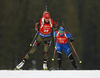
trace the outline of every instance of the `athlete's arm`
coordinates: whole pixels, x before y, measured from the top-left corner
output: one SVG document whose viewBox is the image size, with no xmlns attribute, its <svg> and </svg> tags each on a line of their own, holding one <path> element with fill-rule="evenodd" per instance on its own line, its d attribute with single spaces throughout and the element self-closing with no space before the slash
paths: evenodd
<svg viewBox="0 0 100 78">
<path fill-rule="evenodd" d="M 71 42 L 74 41 L 73 36 L 72 34 L 68 32 L 66 35 L 67 35 L 67 36 Z"/>
<path fill-rule="evenodd" d="M 38 31 L 39 30 L 40 22 L 40 21 L 36 23 L 35 26 L 35 30 Z"/>
<path fill-rule="evenodd" d="M 54 30 L 57 30 L 58 22 L 57 21 L 53 21 L 53 24 Z"/>
</svg>

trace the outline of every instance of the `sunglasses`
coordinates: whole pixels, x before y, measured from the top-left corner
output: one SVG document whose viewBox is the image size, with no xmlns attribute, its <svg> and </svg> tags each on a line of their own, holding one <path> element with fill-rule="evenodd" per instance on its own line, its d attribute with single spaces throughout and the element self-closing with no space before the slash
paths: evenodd
<svg viewBox="0 0 100 78">
<path fill-rule="evenodd" d="M 66 31 L 61 31 L 59 30 L 60 33 L 64 33 Z"/>
</svg>

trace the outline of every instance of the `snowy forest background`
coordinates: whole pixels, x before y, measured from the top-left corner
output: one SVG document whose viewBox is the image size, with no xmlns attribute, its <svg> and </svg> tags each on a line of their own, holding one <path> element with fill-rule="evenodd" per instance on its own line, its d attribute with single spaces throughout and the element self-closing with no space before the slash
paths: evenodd
<svg viewBox="0 0 100 78">
<path fill-rule="evenodd" d="M 34 37 L 36 32 L 34 28 L 35 27 L 35 23 L 42 17 L 43 13 L 46 9 L 45 6 L 47 2 L 48 4 L 48 10 L 52 16 L 50 17 L 57 21 L 59 22 L 58 28 L 61 24 L 62 26 L 62 20 L 64 20 L 65 26 L 68 32 L 72 33 L 74 38 L 74 40 L 73 44 L 78 54 L 78 55 L 83 62 L 82 64 L 79 64 L 76 56 L 72 49 L 73 54 L 79 68 L 83 70 L 93 70 L 100 69 L 100 0 L 0 0 L 0 70 L 5 69 L 14 69 L 14 68 L 22 59 L 28 51 L 29 51 L 31 47 L 29 46 L 31 42 Z M 28 60 L 23 68 L 24 69 L 26 70 L 31 69 L 35 69 L 40 70 L 42 69 L 43 55 L 44 54 L 43 49 L 43 43 L 39 48 Z M 53 63 L 51 60 L 53 56 L 53 43 L 49 50 L 49 63 L 48 61 L 49 68 L 53 68 L 56 69 L 57 67 L 57 54 Z M 73 70 L 73 68 L 70 62 L 70 61 L 65 53 L 66 52 L 63 52 L 63 56 L 62 69 L 65 70 L 70 69 L 68 70 Z"/>
</svg>

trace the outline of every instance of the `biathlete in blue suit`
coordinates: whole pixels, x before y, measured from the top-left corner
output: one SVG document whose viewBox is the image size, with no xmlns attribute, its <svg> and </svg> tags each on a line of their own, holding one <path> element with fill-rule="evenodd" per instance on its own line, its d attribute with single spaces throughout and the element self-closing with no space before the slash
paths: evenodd
<svg viewBox="0 0 100 78">
<path fill-rule="evenodd" d="M 56 52 L 57 50 L 58 60 L 57 58 L 58 62 L 58 70 L 62 69 L 61 68 L 62 60 L 62 50 L 64 49 L 68 57 L 71 61 L 72 64 L 75 70 L 76 69 L 77 71 L 77 67 L 74 59 L 72 55 L 71 49 L 69 45 L 69 39 L 72 43 L 73 39 L 73 37 L 71 33 L 67 32 L 65 32 L 65 27 L 63 26 L 62 25 L 59 29 L 59 31 L 55 31 L 54 33 L 54 37 L 57 39 Z"/>
</svg>

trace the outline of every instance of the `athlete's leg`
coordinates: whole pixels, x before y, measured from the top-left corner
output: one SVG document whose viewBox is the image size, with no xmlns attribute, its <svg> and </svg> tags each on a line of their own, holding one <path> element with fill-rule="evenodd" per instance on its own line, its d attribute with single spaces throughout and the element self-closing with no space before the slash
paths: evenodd
<svg viewBox="0 0 100 78">
<path fill-rule="evenodd" d="M 44 43 L 44 55 L 43 59 L 44 57 L 43 62 L 43 68 L 44 70 L 48 69 L 47 65 L 48 59 L 48 51 L 51 44 L 51 41 L 49 40 L 45 40 Z"/>
<path fill-rule="evenodd" d="M 71 49 L 68 43 L 63 46 L 63 47 L 66 53 L 72 64 L 75 70 L 76 69 L 77 69 L 76 63 L 72 55 Z"/>
<path fill-rule="evenodd" d="M 62 58 L 62 52 L 58 51 L 57 50 L 58 60 L 57 58 L 58 64 L 58 68 L 56 69 L 61 70 Z"/>
<path fill-rule="evenodd" d="M 51 42 L 49 41 L 45 41 L 44 48 L 44 61 L 47 61 L 48 57 L 48 51 L 51 44 Z"/>
<path fill-rule="evenodd" d="M 32 48 L 31 49 L 25 56 L 25 57 L 22 59 L 26 61 L 30 56 L 32 54 L 36 51 L 38 47 L 41 43 L 43 41 L 41 36 L 39 34 L 38 36 L 34 43 L 33 44 Z"/>
<path fill-rule="evenodd" d="M 16 67 L 16 69 L 18 69 L 22 68 L 25 62 L 30 56 L 32 54 L 36 51 L 38 46 L 39 46 L 42 41 L 41 35 L 40 37 L 38 34 L 37 41 L 36 39 L 31 50 L 27 53 L 23 59 Z"/>
<path fill-rule="evenodd" d="M 68 58 L 69 58 L 75 70 L 77 70 L 77 66 L 75 61 L 71 53 Z"/>
<path fill-rule="evenodd" d="M 57 43 L 57 50 L 56 48 L 58 57 L 57 59 L 58 63 L 58 68 L 56 69 L 61 70 L 62 58 L 62 52 L 63 48 L 62 48 L 61 44 Z"/>
</svg>

